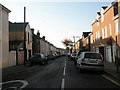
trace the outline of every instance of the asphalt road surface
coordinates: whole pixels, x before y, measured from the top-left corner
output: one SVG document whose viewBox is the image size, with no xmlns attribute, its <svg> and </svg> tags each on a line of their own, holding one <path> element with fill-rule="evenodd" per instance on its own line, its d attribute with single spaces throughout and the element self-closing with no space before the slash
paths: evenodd
<svg viewBox="0 0 120 90">
<path fill-rule="evenodd" d="M 100 88 L 111 88 L 115 89 L 116 88 L 120 89 L 120 87 L 111 81 L 105 78 L 104 75 L 99 72 L 95 71 L 85 71 L 81 73 L 79 71 L 75 66 L 73 61 L 71 61 L 68 57 L 64 56 L 66 57 L 61 57 L 55 60 L 51 60 L 48 65 L 42 65 L 39 67 L 33 70 L 29 70 L 25 72 L 20 73 L 8 78 L 6 81 L 7 83 L 3 82 L 4 90 L 10 89 L 11 88 L 15 90 L 17 88 L 36 88 L 56 88 L 62 90 L 66 89 L 67 88 Z M 11 81 L 11 82 L 7 82 L 9 81 Z"/>
</svg>

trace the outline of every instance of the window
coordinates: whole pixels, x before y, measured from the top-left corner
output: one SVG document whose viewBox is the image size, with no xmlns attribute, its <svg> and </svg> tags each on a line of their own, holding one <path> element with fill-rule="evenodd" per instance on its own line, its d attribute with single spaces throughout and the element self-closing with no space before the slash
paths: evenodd
<svg viewBox="0 0 120 90">
<path fill-rule="evenodd" d="M 85 58 L 96 59 L 102 59 L 101 55 L 98 53 L 86 53 L 85 56 Z"/>
<path fill-rule="evenodd" d="M 100 38 L 100 34 L 98 30 L 96 33 L 96 39 L 99 39 Z"/>
<path fill-rule="evenodd" d="M 28 45 L 30 43 L 29 40 L 29 32 L 28 35 Z"/>
<path fill-rule="evenodd" d="M 98 30 L 98 39 L 100 39 L 100 32 Z"/>
<path fill-rule="evenodd" d="M 107 37 L 107 27 L 105 25 L 105 37 Z"/>
<path fill-rule="evenodd" d="M 109 24 L 110 34 L 111 36 L 112 34 L 112 28 L 111 24 Z"/>
<path fill-rule="evenodd" d="M 102 38 L 104 39 L 105 38 L 104 35 L 104 28 L 102 28 Z"/>
<path fill-rule="evenodd" d="M 116 33 L 120 32 L 118 30 L 118 22 L 115 23 Z"/>
</svg>

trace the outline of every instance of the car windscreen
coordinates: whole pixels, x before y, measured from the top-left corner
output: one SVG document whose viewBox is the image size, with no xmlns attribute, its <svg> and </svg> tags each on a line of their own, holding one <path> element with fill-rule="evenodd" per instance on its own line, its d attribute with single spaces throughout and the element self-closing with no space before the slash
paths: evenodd
<svg viewBox="0 0 120 90">
<path fill-rule="evenodd" d="M 102 59 L 101 55 L 98 53 L 85 53 L 85 58 L 98 59 Z"/>
</svg>

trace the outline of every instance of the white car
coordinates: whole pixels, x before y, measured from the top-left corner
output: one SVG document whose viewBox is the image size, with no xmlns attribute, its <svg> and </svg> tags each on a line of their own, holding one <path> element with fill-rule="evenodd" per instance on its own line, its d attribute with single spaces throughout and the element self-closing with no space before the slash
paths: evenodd
<svg viewBox="0 0 120 90">
<path fill-rule="evenodd" d="M 104 72 L 104 63 L 103 58 L 101 54 L 96 52 L 83 52 L 78 56 L 77 63 L 77 67 L 80 71 L 80 72 L 85 69 L 90 70 L 98 70 L 102 72 Z"/>
</svg>

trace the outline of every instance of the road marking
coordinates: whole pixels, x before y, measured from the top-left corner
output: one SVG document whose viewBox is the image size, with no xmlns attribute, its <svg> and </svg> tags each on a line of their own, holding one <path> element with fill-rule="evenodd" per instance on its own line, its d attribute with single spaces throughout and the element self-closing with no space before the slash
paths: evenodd
<svg viewBox="0 0 120 90">
<path fill-rule="evenodd" d="M 66 62 L 64 66 L 66 67 Z"/>
<path fill-rule="evenodd" d="M 109 80 L 119 86 L 120 86 L 120 83 L 115 81 L 104 75 L 102 75 L 103 77 Z"/>
<path fill-rule="evenodd" d="M 64 90 L 65 83 L 65 79 L 63 77 L 61 85 L 61 90 Z"/>
<path fill-rule="evenodd" d="M 66 67 L 64 67 L 63 73 L 63 77 L 64 75 L 65 77 Z"/>
<path fill-rule="evenodd" d="M 0 84 L 1 87 L 3 84 L 14 83 L 19 83 L 19 82 L 23 84 L 20 88 L 21 89 L 25 88 L 28 84 L 28 82 L 23 80 L 16 80 L 12 81 L 9 81 L 1 83 Z M 9 86 L 8 88 L 10 88 Z M 15 88 L 15 87 L 14 86 L 14 88 Z M 1 88 L 0 87 L 0 89 L 1 89 Z"/>
</svg>

